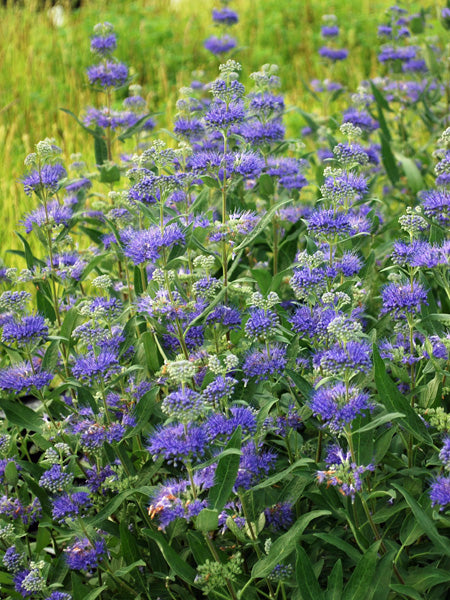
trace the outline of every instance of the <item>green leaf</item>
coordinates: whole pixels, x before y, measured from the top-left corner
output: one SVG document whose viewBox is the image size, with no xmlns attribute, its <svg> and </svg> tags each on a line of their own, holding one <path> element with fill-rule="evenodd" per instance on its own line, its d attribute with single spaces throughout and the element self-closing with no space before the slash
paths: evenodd
<svg viewBox="0 0 450 600">
<path fill-rule="evenodd" d="M 296 575 L 297 584 L 301 592 L 303 600 L 318 600 L 323 597 L 323 593 L 314 573 L 313 566 L 306 552 L 302 546 L 297 546 Z"/>
<path fill-rule="evenodd" d="M 205 543 L 205 539 L 201 533 L 197 531 L 188 530 L 186 534 L 191 551 L 197 564 L 202 564 L 206 562 L 206 560 L 213 560 L 214 558 Z"/>
<path fill-rule="evenodd" d="M 395 557 L 396 551 L 392 550 L 383 556 L 377 567 L 374 580 L 373 582 L 374 588 L 373 600 L 388 600 L 389 594 L 389 586 L 391 581 L 393 568 L 393 561 Z"/>
<path fill-rule="evenodd" d="M 270 477 L 266 478 L 260 483 L 251 488 L 251 491 L 255 491 L 269 487 L 273 486 L 287 477 L 291 472 L 300 467 L 310 464 L 314 462 L 311 458 L 303 458 L 298 460 L 287 468 L 278 473 L 275 474 Z"/>
<path fill-rule="evenodd" d="M 74 113 L 67 109 L 63 108 L 59 108 L 59 110 L 71 116 L 84 130 L 95 138 L 98 138 L 103 139 L 103 134 L 104 133 L 100 134 L 95 130 L 89 128 L 82 123 Z"/>
<path fill-rule="evenodd" d="M 18 472 L 17 467 L 14 461 L 12 461 L 7 463 L 4 469 L 4 477 L 6 481 L 7 484 L 13 486 L 17 485 L 19 477 L 18 476 Z"/>
<path fill-rule="evenodd" d="M 59 344 L 60 344 L 59 340 L 53 340 L 48 347 L 45 353 L 44 357 L 42 361 L 42 369 L 50 372 L 54 372 L 58 362 L 60 354 L 59 349 Z"/>
<path fill-rule="evenodd" d="M 145 529 L 141 532 L 146 536 L 155 541 L 164 557 L 167 563 L 177 576 L 178 576 L 184 581 L 192 585 L 193 585 L 196 574 L 196 572 L 190 565 L 180 558 L 179 554 L 170 546 L 162 534 L 159 532 L 148 529 Z"/>
<path fill-rule="evenodd" d="M 141 335 L 141 341 L 143 345 L 145 356 L 148 365 L 146 365 L 150 372 L 155 372 L 159 370 L 161 366 L 162 362 L 162 358 L 160 356 L 157 345 L 154 338 L 154 333 L 147 331 Z"/>
<path fill-rule="evenodd" d="M 99 513 L 93 517 L 84 520 L 90 525 L 96 527 L 111 516 L 120 507 L 124 500 L 131 496 L 141 494 L 148 495 L 153 492 L 153 488 L 147 486 L 143 486 L 139 488 L 125 490 L 117 495 L 105 505 Z"/>
<path fill-rule="evenodd" d="M 146 563 L 141 559 L 138 560 L 130 564 L 120 568 L 119 569 L 114 571 L 114 576 L 121 577 L 122 577 L 130 572 L 134 569 L 140 566 L 146 566 Z"/>
<path fill-rule="evenodd" d="M 286 369 L 286 373 L 293 381 L 295 385 L 304 397 L 306 399 L 310 399 L 313 389 L 312 387 L 306 380 L 291 369 Z"/>
<path fill-rule="evenodd" d="M 380 132 L 381 150 L 381 155 L 383 164 L 386 170 L 386 172 L 391 182 L 394 186 L 399 181 L 400 177 L 397 165 L 396 160 L 390 146 L 390 143 L 386 137 L 382 132 Z"/>
<path fill-rule="evenodd" d="M 262 174 L 258 181 L 258 190 L 260 194 L 263 198 L 268 199 L 272 198 L 274 193 L 274 182 L 271 176 L 267 174 Z"/>
<path fill-rule="evenodd" d="M 382 415 L 376 418 L 372 421 L 366 425 L 357 429 L 357 430 L 353 431 L 353 434 L 366 432 L 386 423 L 394 421 L 396 419 L 405 417 L 404 413 L 393 412 L 395 413 L 390 413 Z"/>
<path fill-rule="evenodd" d="M 409 188 L 412 192 L 416 193 L 424 188 L 425 186 L 422 176 L 417 166 L 413 160 L 401 154 L 395 153 L 395 157 L 401 164 L 404 172 L 407 179 Z"/>
<path fill-rule="evenodd" d="M 232 454 L 224 456 L 219 459 L 215 473 L 214 480 L 214 484 L 209 493 L 208 498 L 210 506 L 220 512 L 228 501 L 237 477 L 241 455 Z M 227 444 L 224 450 L 231 449 L 241 450 L 241 427 L 239 426 L 234 433 Z"/>
<path fill-rule="evenodd" d="M 133 415 L 136 420 L 137 425 L 126 434 L 126 438 L 135 436 L 149 423 L 150 417 L 153 411 L 159 391 L 159 387 L 155 387 L 150 390 L 140 399 L 135 408 Z"/>
<path fill-rule="evenodd" d="M 28 407 L 23 405 L 18 401 L 13 401 L 2 399 L 0 402 L 0 406 L 3 410 L 9 422 L 22 428 L 33 431 L 41 431 L 43 423 L 42 421 L 42 417 Z"/>
<path fill-rule="evenodd" d="M 142 126 L 150 117 L 160 113 L 148 113 L 144 115 L 134 124 L 117 137 L 121 142 L 131 137 L 136 133 L 138 133 L 142 128 Z"/>
<path fill-rule="evenodd" d="M 98 168 L 105 163 L 108 159 L 108 152 L 107 147 L 104 136 L 103 131 L 98 125 L 95 130 L 96 130 L 97 136 L 95 136 L 94 143 L 95 161 Z"/>
<path fill-rule="evenodd" d="M 249 245 L 258 235 L 262 233 L 266 226 L 271 222 L 274 215 L 281 207 L 292 202 L 291 198 L 279 202 L 271 207 L 261 219 L 257 225 L 250 234 L 246 235 L 244 239 L 238 246 L 233 249 L 235 254 Z"/>
<path fill-rule="evenodd" d="M 31 248 L 28 242 L 20 233 L 16 232 L 15 231 L 16 234 L 22 242 L 22 243 L 24 247 L 24 254 L 26 262 L 27 268 L 31 270 L 38 261 L 34 256 L 32 252 Z"/>
<path fill-rule="evenodd" d="M 327 510 L 316 510 L 301 516 L 291 528 L 288 532 L 279 537 L 271 546 L 268 555 L 258 560 L 253 567 L 251 574 L 253 579 L 264 577 L 268 575 L 278 563 L 279 563 L 294 550 L 300 537 L 305 529 L 311 521 L 322 516 L 332 514 Z"/>
<path fill-rule="evenodd" d="M 383 361 L 379 353 L 378 349 L 374 344 L 373 351 L 373 357 L 375 369 L 375 382 L 381 403 L 386 407 L 388 411 L 395 412 L 400 411 L 405 414 L 406 418 L 400 420 L 401 423 L 413 436 L 422 441 L 432 442 L 430 435 L 425 426 L 407 400 L 399 391 L 397 387 L 388 375 Z"/>
<path fill-rule="evenodd" d="M 423 529 L 427 536 L 434 544 L 437 550 L 441 553 L 450 556 L 450 547 L 447 539 L 439 534 L 435 524 L 431 518 L 430 518 L 416 501 L 406 490 L 396 483 L 392 483 L 392 487 L 398 490 L 404 497 L 408 505 L 411 509 L 418 523 Z"/>
<path fill-rule="evenodd" d="M 99 170 L 100 174 L 100 181 L 103 183 L 113 183 L 119 181 L 121 176 L 119 167 L 115 164 L 107 166 L 100 166 Z"/>
<path fill-rule="evenodd" d="M 356 564 L 358 563 L 361 558 L 361 553 L 357 550 L 350 544 L 344 540 L 337 536 L 329 533 L 314 533 L 315 537 L 319 538 L 324 542 L 334 546 L 339 549 L 343 551 L 346 556 Z"/>
<path fill-rule="evenodd" d="M 102 592 L 107 589 L 108 586 L 106 584 L 93 590 L 85 596 L 84 595 L 83 600 L 94 600 L 99 597 Z"/>
<path fill-rule="evenodd" d="M 201 178 L 202 182 L 209 188 L 220 190 L 222 188 L 221 187 L 218 181 L 214 178 L 209 176 L 204 176 L 204 174 Z"/>
<path fill-rule="evenodd" d="M 79 312 L 77 308 L 72 308 L 67 312 L 62 324 L 60 332 L 61 336 L 69 341 L 71 340 L 72 333 L 76 325 L 79 316 Z"/>
<path fill-rule="evenodd" d="M 391 584 L 390 589 L 396 592 L 402 596 L 406 596 L 414 600 L 424 600 L 422 594 L 418 593 L 414 588 L 401 584 Z"/>
<path fill-rule="evenodd" d="M 340 558 L 335 564 L 330 575 L 328 579 L 328 585 L 326 595 L 326 600 L 341 600 L 342 596 L 343 584 L 343 575 L 342 562 Z"/>
<path fill-rule="evenodd" d="M 211 509 L 205 508 L 198 514 L 195 520 L 195 525 L 197 529 L 204 532 L 208 532 L 216 530 L 218 526 L 219 511 L 215 509 Z"/>
<path fill-rule="evenodd" d="M 361 600 L 362 597 L 365 600 L 371 600 L 375 590 L 372 583 L 376 567 L 377 555 L 381 542 L 377 541 L 369 548 L 361 558 L 353 572 L 344 590 L 342 600 Z"/>
</svg>

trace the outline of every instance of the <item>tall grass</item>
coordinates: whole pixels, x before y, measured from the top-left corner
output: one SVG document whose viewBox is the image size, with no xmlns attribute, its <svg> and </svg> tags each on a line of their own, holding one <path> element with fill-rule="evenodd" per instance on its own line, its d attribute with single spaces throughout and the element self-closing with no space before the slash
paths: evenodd
<svg viewBox="0 0 450 600">
<path fill-rule="evenodd" d="M 12 232 L 20 216 L 32 207 L 34 201 L 24 196 L 19 180 L 23 170 L 23 159 L 37 141 L 47 136 L 54 136 L 68 158 L 75 149 L 86 148 L 84 159 L 92 162 L 90 139 L 58 109 L 65 106 L 77 114 L 96 100 L 86 85 L 85 69 L 91 62 L 88 39 L 94 24 L 101 21 L 112 21 L 119 36 L 118 56 L 134 68 L 137 81 L 143 85 L 152 109 L 159 112 L 158 125 L 165 128 L 173 119 L 178 88 L 190 83 L 192 70 L 204 69 L 212 78 L 217 71 L 217 61 L 204 50 L 202 42 L 213 31 L 210 16 L 214 0 L 193 3 L 189 0 L 94 0 L 75 12 L 65 11 L 65 22 L 61 27 L 54 24 L 49 9 L 39 10 L 36 0 L 25 0 L 23 7 L 11 3 L 0 11 L 0 69 L 2 81 L 0 96 L 0 159 L 2 167 L 0 190 L 2 201 L 0 228 L 3 250 L 18 246 Z M 312 110 L 320 110 L 320 105 L 306 92 L 304 83 L 315 77 L 324 78 L 324 68 L 316 54 L 320 44 L 320 22 L 323 14 L 333 13 L 338 16 L 342 31 L 342 42 L 351 50 L 351 58 L 335 69 L 332 76 L 353 89 L 362 78 L 371 76 L 375 71 L 373 48 L 377 43 L 376 26 L 392 0 L 349 0 L 345 2 L 326 0 L 235 0 L 234 5 L 241 18 L 235 32 L 242 46 L 236 56 L 244 64 L 244 78 L 265 63 L 278 63 L 288 103 Z M 411 2 L 408 8 L 438 10 L 435 1 Z M 301 124 L 298 116 L 291 116 L 290 128 L 298 128 Z"/>
</svg>

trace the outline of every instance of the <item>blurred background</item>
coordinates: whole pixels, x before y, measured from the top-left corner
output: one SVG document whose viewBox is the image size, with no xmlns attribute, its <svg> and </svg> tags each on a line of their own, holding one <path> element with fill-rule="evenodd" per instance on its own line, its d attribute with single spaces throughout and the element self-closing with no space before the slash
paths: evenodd
<svg viewBox="0 0 450 600">
<path fill-rule="evenodd" d="M 3 0 L 0 9 L 0 145 L 2 221 L 2 256 L 7 248 L 18 245 L 12 232 L 23 213 L 35 206 L 35 200 L 24 195 L 19 179 L 24 171 L 23 160 L 41 138 L 54 137 L 68 159 L 73 152 L 82 152 L 84 160 L 93 165 L 92 139 L 60 108 L 66 108 L 80 116 L 85 106 L 98 104 L 97 95 L 87 86 L 86 69 L 93 61 L 90 51 L 90 36 L 95 23 L 106 21 L 113 23 L 118 36 L 118 49 L 115 55 L 130 67 L 136 83 L 141 84 L 151 112 L 158 112 L 157 129 L 171 129 L 179 88 L 190 84 L 194 71 L 204 71 L 203 81 L 215 79 L 220 60 L 203 48 L 204 39 L 215 33 L 210 11 L 220 3 L 210 0 L 195 2 L 188 0 L 71 0 L 50 3 L 43 0 Z M 239 14 L 239 23 L 232 28 L 239 45 L 231 56 L 243 64 L 242 81 L 246 85 L 250 74 L 266 63 L 277 63 L 287 106 L 297 106 L 308 112 L 324 112 L 323 98 L 310 92 L 310 81 L 314 79 L 339 81 L 353 93 L 361 80 L 381 74 L 376 52 L 381 44 L 376 30 L 392 0 L 234 0 L 229 6 Z M 341 63 L 325 64 L 317 53 L 323 42 L 320 33 L 323 14 L 336 14 L 341 31 L 339 46 L 349 49 L 349 58 Z M 409 12 L 427 10 L 436 27 L 433 35 L 448 35 L 439 22 L 440 4 L 434 1 L 404 2 Z M 305 123 L 299 112 L 288 111 L 285 118 L 289 135 L 297 137 Z M 118 107 L 127 93 L 125 89 L 116 99 Z"/>
</svg>

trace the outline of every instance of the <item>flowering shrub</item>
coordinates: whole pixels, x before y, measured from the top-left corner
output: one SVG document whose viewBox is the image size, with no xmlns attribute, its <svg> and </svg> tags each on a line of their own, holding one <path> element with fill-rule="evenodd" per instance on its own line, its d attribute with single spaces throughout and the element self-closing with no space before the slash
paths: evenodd
<svg viewBox="0 0 450 600">
<path fill-rule="evenodd" d="M 55 140 L 46 139 L 25 159 L 24 190 L 37 206 L 23 218 L 23 270 L 2 268 L 0 402 L 4 415 L 0 435 L 2 591 L 9 598 L 72 600 L 102 598 L 255 598 L 315 600 L 319 598 L 444 598 L 449 587 L 448 510 L 450 504 L 448 386 L 450 281 L 449 274 L 450 129 L 446 129 L 449 85 L 439 65 L 440 49 L 410 37 L 425 29 L 425 14 L 411 15 L 395 6 L 378 31 L 384 42 L 378 57 L 384 76 L 362 84 L 343 111 L 322 117 L 305 114 L 304 142 L 285 139 L 284 104 L 277 67 L 268 64 L 251 76 L 252 90 L 241 84 L 241 64 L 224 58 L 217 79 L 207 85 L 197 81 L 181 90 L 170 146 L 152 133 L 156 125 L 127 66 L 115 59 L 116 37 L 111 23 L 97 24 L 90 45 L 97 62 L 87 70 L 88 82 L 105 102 L 104 108 L 88 108 L 78 121 L 95 145 L 95 173 L 77 156 L 66 166 Z M 225 3 L 212 17 L 222 33 L 205 41 L 205 48 L 222 56 L 238 45 L 226 32 L 239 18 Z M 332 16 L 326 16 L 321 34 L 328 44 L 318 51 L 326 61 L 345 60 L 349 51 L 334 46 L 340 29 Z M 346 90 L 328 79 L 313 85 L 327 106 Z M 130 94 L 117 110 L 116 92 L 128 86 Z M 43 251 L 36 256 L 27 240 L 35 234 Z"/>
</svg>

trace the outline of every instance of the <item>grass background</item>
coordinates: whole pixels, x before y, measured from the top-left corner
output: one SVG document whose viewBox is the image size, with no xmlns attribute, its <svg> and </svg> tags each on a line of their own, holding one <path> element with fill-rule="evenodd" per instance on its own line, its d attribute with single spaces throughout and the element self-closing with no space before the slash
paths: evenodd
<svg viewBox="0 0 450 600">
<path fill-rule="evenodd" d="M 194 1 L 190 0 L 84 0 L 83 8 L 73 11 L 65 9 L 63 26 L 56 26 L 47 7 L 38 9 L 38 0 L 24 0 L 21 5 L 12 2 L 0 10 L 0 133 L 1 257 L 8 248 L 19 247 L 13 232 L 23 214 L 35 206 L 36 199 L 25 197 L 19 179 L 24 172 L 23 159 L 40 139 L 54 136 L 68 161 L 71 153 L 82 152 L 84 160 L 93 165 L 92 141 L 70 118 L 58 109 L 64 107 L 79 115 L 86 105 L 95 105 L 102 101 L 86 85 L 85 69 L 93 62 L 88 42 L 94 25 L 102 20 L 113 23 L 119 39 L 116 56 L 129 65 L 148 100 L 151 111 L 161 111 L 157 126 L 170 128 L 180 87 L 190 84 L 193 70 L 200 69 L 206 71 L 206 80 L 216 77 L 219 61 L 203 49 L 203 40 L 215 32 L 211 19 L 211 9 L 219 4 L 213 0 Z M 375 51 L 378 47 L 377 27 L 384 19 L 384 11 L 392 4 L 392 0 L 235 0 L 230 6 L 239 13 L 240 23 L 231 31 L 238 39 L 241 47 L 234 57 L 243 64 L 243 83 L 247 82 L 249 74 L 265 63 L 279 64 L 283 91 L 288 105 L 296 105 L 310 112 L 324 110 L 305 90 L 304 82 L 328 77 L 343 82 L 353 92 L 360 80 L 380 73 Z M 320 30 L 322 14 L 337 14 L 341 31 L 340 44 L 350 49 L 350 58 L 330 71 L 319 59 L 317 51 L 322 44 Z M 407 2 L 403 5 L 413 12 L 424 8 L 430 11 L 435 21 L 441 8 L 437 2 Z M 288 117 L 288 133 L 297 136 L 303 121 L 292 112 Z M 444 35 L 443 27 L 437 25 L 437 34 Z"/>
</svg>

